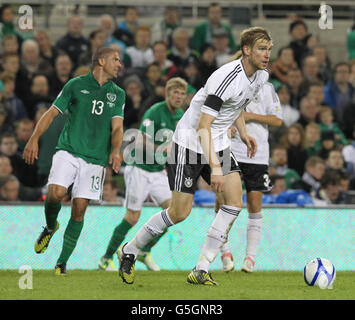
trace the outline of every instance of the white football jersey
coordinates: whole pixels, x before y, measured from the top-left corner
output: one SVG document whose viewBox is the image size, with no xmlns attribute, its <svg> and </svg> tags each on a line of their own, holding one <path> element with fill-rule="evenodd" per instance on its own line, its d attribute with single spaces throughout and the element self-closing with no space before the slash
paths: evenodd
<svg viewBox="0 0 355 320">
<path fill-rule="evenodd" d="M 231 139 L 231 149 L 238 162 L 252 163 L 257 164 L 269 164 L 269 160 L 268 125 L 255 122 L 248 122 L 246 125 L 246 131 L 257 141 L 257 152 L 253 158 L 249 158 L 247 155 L 247 148 L 240 138 L 238 131 L 235 138 Z M 262 115 L 273 115 L 282 120 L 282 110 L 278 96 L 276 93 L 272 84 L 268 82 L 266 82 L 261 89 L 258 94 L 248 105 L 245 111 Z"/>
<path fill-rule="evenodd" d="M 260 89 L 268 79 L 269 75 L 267 71 L 263 70 L 258 70 L 249 79 L 246 74 L 240 58 L 224 65 L 215 71 L 208 79 L 204 87 L 199 90 L 195 95 L 192 100 L 189 107 L 177 125 L 173 138 L 174 142 L 184 147 L 192 150 L 198 153 L 203 153 L 200 143 L 197 131 L 200 118 L 202 112 L 213 116 L 216 118 L 211 125 L 211 131 L 215 152 L 223 150 L 230 147 L 230 140 L 227 134 L 228 129 L 238 117 L 240 113 L 257 94 Z"/>
</svg>

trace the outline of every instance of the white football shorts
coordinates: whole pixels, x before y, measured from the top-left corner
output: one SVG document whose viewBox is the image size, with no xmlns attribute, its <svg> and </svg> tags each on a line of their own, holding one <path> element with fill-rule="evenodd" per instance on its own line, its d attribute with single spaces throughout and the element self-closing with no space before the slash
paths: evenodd
<svg viewBox="0 0 355 320">
<path fill-rule="evenodd" d="M 73 183 L 72 194 L 72 199 L 76 198 L 80 198 L 98 201 L 101 201 L 102 197 L 102 193 L 105 176 L 105 169 L 103 166 L 89 163 L 83 159 L 75 156 L 64 150 L 58 150 L 53 157 L 52 165 L 48 179 L 48 185 L 53 184 L 62 186 L 68 189 Z"/>
<path fill-rule="evenodd" d="M 165 170 L 157 172 L 149 172 L 134 166 L 126 166 L 124 173 L 124 177 L 126 189 L 125 203 L 125 207 L 130 210 L 135 211 L 141 211 L 143 204 L 149 195 L 155 204 L 160 206 L 162 203 L 171 198 L 171 193 L 169 185 L 168 180 L 167 174 Z"/>
</svg>

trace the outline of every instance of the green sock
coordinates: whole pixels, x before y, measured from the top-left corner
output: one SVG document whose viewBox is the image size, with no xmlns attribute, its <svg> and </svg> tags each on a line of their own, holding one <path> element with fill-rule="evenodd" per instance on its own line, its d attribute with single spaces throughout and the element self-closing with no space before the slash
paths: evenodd
<svg viewBox="0 0 355 320">
<path fill-rule="evenodd" d="M 53 230 L 55 229 L 57 220 L 58 214 L 61 208 L 61 203 L 52 203 L 48 201 L 48 197 L 46 197 L 44 206 L 45 210 L 45 214 L 47 227 L 49 230 Z"/>
<path fill-rule="evenodd" d="M 146 252 L 146 253 L 151 251 L 152 247 L 158 242 L 167 231 L 169 229 L 165 229 L 165 231 L 160 235 L 152 239 L 146 246 L 141 249 L 141 251 Z"/>
<path fill-rule="evenodd" d="M 129 230 L 133 227 L 127 220 L 123 219 L 122 219 L 121 223 L 117 226 L 116 227 L 113 233 L 106 251 L 104 258 L 109 259 L 111 259 L 113 255 L 117 250 L 120 245 L 123 241 Z"/>
<path fill-rule="evenodd" d="M 84 222 L 85 221 L 76 221 L 72 219 L 70 219 L 70 220 L 65 231 L 64 236 L 63 245 L 61 253 L 57 263 L 67 263 L 68 260 L 76 246 L 78 238 L 79 238 Z"/>
</svg>

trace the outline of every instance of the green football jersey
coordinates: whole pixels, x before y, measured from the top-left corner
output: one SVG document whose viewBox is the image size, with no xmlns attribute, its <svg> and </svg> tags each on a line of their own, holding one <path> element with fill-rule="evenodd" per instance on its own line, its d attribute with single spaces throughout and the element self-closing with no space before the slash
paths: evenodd
<svg viewBox="0 0 355 320">
<path fill-rule="evenodd" d="M 112 81 L 107 81 L 101 87 L 91 72 L 89 74 L 71 79 L 63 88 L 53 103 L 58 110 L 63 113 L 68 109 L 68 118 L 62 131 L 56 149 L 59 150 L 65 150 L 72 154 L 81 158 L 90 163 L 107 166 L 111 149 L 111 122 L 113 117 L 123 117 L 125 101 L 125 92 Z"/>
<path fill-rule="evenodd" d="M 183 116 L 184 112 L 181 108 L 177 109 L 175 113 L 172 113 L 168 107 L 166 101 L 163 101 L 155 104 L 145 112 L 139 130 L 144 133 L 145 133 L 149 140 L 156 145 L 162 145 L 167 146 L 171 139 L 174 131 L 175 131 L 177 123 Z M 151 149 L 143 153 L 143 159 L 139 155 L 137 150 L 135 150 L 135 157 L 136 161 L 133 165 L 150 172 L 156 172 L 164 170 L 165 168 L 166 153 L 163 153 L 162 150 L 155 150 Z"/>
</svg>

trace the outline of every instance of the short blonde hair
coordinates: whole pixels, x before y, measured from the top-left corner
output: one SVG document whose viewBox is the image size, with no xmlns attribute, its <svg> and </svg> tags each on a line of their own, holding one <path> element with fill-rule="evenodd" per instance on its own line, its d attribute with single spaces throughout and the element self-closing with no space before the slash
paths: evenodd
<svg viewBox="0 0 355 320">
<path fill-rule="evenodd" d="M 171 90 L 178 88 L 187 91 L 188 85 L 186 81 L 183 78 L 179 77 L 173 77 L 168 80 L 165 87 L 168 92 Z"/>
</svg>

